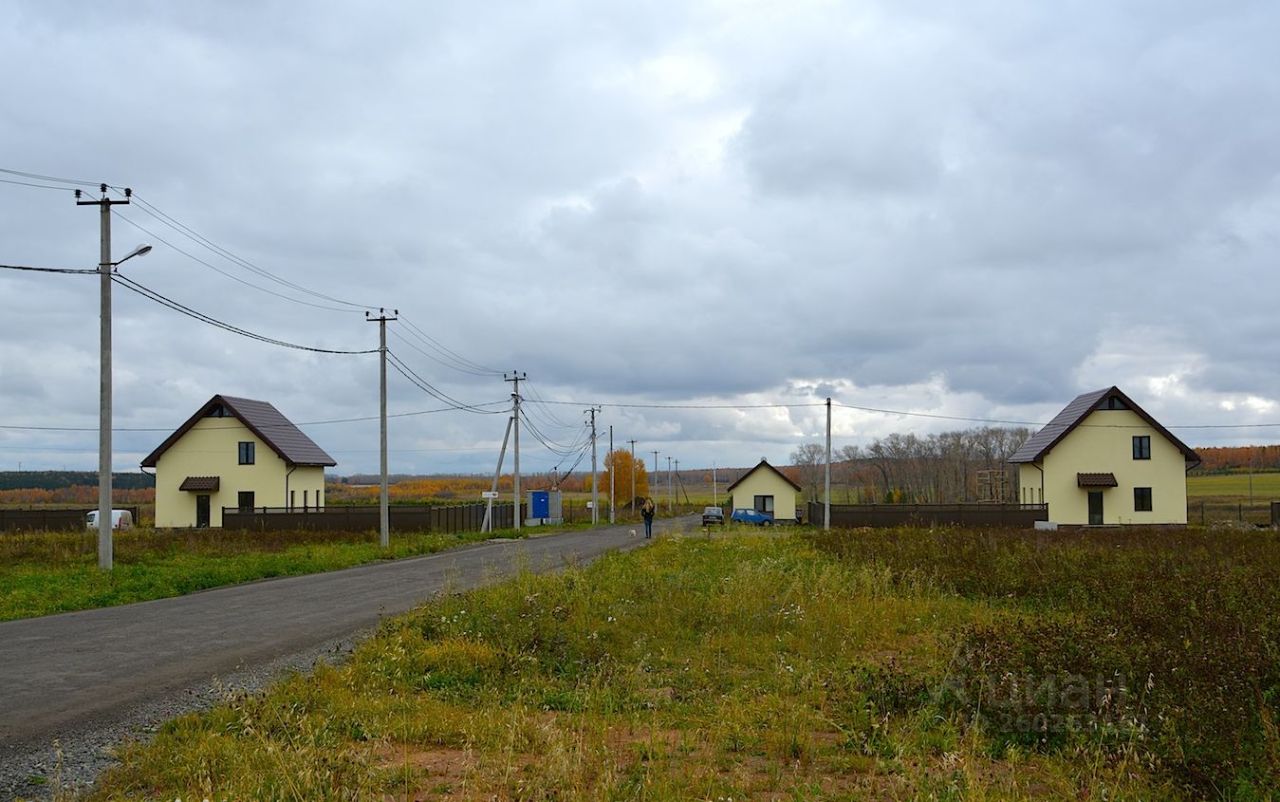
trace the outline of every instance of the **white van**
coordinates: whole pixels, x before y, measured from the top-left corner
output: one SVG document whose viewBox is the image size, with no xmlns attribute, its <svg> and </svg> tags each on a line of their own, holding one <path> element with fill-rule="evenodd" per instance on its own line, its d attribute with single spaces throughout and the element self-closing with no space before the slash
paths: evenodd
<svg viewBox="0 0 1280 802">
<path fill-rule="evenodd" d="M 112 510 L 112 529 L 129 529 L 133 527 L 133 519 L 132 512 L 128 510 Z M 86 525 L 86 529 L 93 530 L 98 529 L 98 511 L 92 511 L 87 514 Z"/>
</svg>

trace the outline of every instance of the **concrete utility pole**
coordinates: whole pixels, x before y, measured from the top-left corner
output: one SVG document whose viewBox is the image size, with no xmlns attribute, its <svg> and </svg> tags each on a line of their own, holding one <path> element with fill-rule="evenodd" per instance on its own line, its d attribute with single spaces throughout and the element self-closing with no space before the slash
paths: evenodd
<svg viewBox="0 0 1280 802">
<path fill-rule="evenodd" d="M 609 426 L 609 449 L 608 456 L 610 476 L 610 514 L 609 518 L 610 524 L 615 524 L 615 493 L 616 457 L 614 454 L 613 431 L 612 425 Z"/>
<path fill-rule="evenodd" d="M 631 503 L 630 501 L 631 512 L 634 516 L 635 510 L 636 482 L 637 464 L 635 458 L 635 448 L 636 440 L 632 439 L 628 441 L 631 446 L 631 456 L 632 460 L 631 467 Z"/>
<path fill-rule="evenodd" d="M 514 438 L 513 446 L 514 456 L 513 464 L 514 527 L 517 532 L 521 527 L 520 463 L 519 436 L 519 423 L 521 398 L 519 392 L 519 381 L 528 379 L 526 374 L 514 370 L 509 374 L 504 374 L 504 381 L 513 382 L 513 411 L 512 415 Z"/>
<path fill-rule="evenodd" d="M 713 476 L 713 505 L 718 506 L 717 474 L 716 462 L 713 462 L 713 468 L 712 472 Z"/>
<path fill-rule="evenodd" d="M 668 515 L 676 512 L 676 486 L 671 484 L 671 457 L 667 457 L 667 513 Z"/>
<path fill-rule="evenodd" d="M 116 264 L 111 261 L 111 206 L 130 204 L 131 188 L 125 188 L 123 199 L 114 200 L 107 197 L 108 185 L 100 184 L 101 199 L 95 200 L 81 200 L 82 190 L 75 190 L 76 204 L 80 206 L 97 205 L 100 210 L 100 258 L 98 271 L 100 275 L 100 394 L 99 461 L 98 548 L 98 565 L 101 570 L 111 570 L 113 566 L 112 447 L 112 330 L 111 273 Z M 151 250 L 150 246 L 140 246 L 119 262 L 121 263 L 137 255 L 143 255 Z"/>
<path fill-rule="evenodd" d="M 384 549 L 389 548 L 389 508 L 388 463 L 387 396 L 387 363 L 386 322 L 398 320 L 398 310 L 393 310 L 392 316 L 387 316 L 384 309 L 380 307 L 378 317 L 373 317 L 369 311 L 365 312 L 366 321 L 379 323 L 380 386 L 380 546 Z"/>
<path fill-rule="evenodd" d="M 825 531 L 830 529 L 831 470 L 831 448 L 832 414 L 831 397 L 826 397 L 826 449 L 824 511 L 823 527 Z"/>
<path fill-rule="evenodd" d="M 497 495 L 501 471 L 514 420 L 513 416 L 509 417 L 507 423 L 494 477 L 490 494 L 486 499 L 486 510 L 481 529 L 482 532 L 493 532 L 493 503 Z"/>
<path fill-rule="evenodd" d="M 595 417 L 599 407 L 592 407 L 587 410 L 590 416 L 592 461 L 592 481 L 591 485 L 592 497 L 592 525 L 598 523 L 598 501 L 597 478 L 597 447 L 596 449 L 597 437 Z"/>
</svg>

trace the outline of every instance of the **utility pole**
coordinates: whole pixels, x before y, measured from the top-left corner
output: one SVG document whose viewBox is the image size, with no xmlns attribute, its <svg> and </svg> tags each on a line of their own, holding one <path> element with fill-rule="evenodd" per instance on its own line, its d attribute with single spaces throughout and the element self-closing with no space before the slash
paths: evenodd
<svg viewBox="0 0 1280 802">
<path fill-rule="evenodd" d="M 632 460 L 631 467 L 631 501 L 630 503 L 632 516 L 635 512 L 636 482 L 637 464 L 635 458 L 635 448 L 636 440 L 632 439 L 628 441 L 631 446 L 631 456 Z"/>
<path fill-rule="evenodd" d="M 830 530 L 831 484 L 831 446 L 832 424 L 832 410 L 831 397 L 826 397 L 826 439 L 825 472 L 824 517 L 823 526 L 824 530 Z"/>
<path fill-rule="evenodd" d="M 667 513 L 668 515 L 676 512 L 676 486 L 671 484 L 671 457 L 667 457 Z"/>
<path fill-rule="evenodd" d="M 114 200 L 107 197 L 108 186 L 104 183 L 100 185 L 101 198 L 97 200 L 81 200 L 82 190 L 75 190 L 76 204 L 80 206 L 97 205 L 100 210 L 100 258 L 98 271 L 100 276 L 100 394 L 99 461 L 98 548 L 98 564 L 100 569 L 109 571 L 113 568 L 112 461 L 112 360 L 111 277 L 113 266 L 111 258 L 111 206 L 130 204 L 131 189 L 126 187 L 124 199 Z"/>
<path fill-rule="evenodd" d="M 591 519 L 594 526 L 598 521 L 598 501 L 597 478 L 597 437 L 595 417 L 600 408 L 593 406 L 586 411 L 590 415 L 591 437 L 592 461 L 592 482 L 591 486 L 592 494 L 592 514 Z"/>
<path fill-rule="evenodd" d="M 493 503 L 497 495 L 501 471 L 514 420 L 514 418 L 509 417 L 505 431 L 490 494 L 486 499 L 486 510 L 481 529 L 482 532 L 493 532 Z"/>
<path fill-rule="evenodd" d="M 717 485 L 716 464 L 713 460 L 713 468 L 712 472 L 713 476 L 713 505 L 718 506 L 718 496 Z"/>
<path fill-rule="evenodd" d="M 387 365 L 386 322 L 398 320 L 398 310 L 393 310 L 392 316 L 387 316 L 384 309 L 380 307 L 378 317 L 373 317 L 369 311 L 365 312 L 366 321 L 379 323 L 380 385 L 380 546 L 384 549 L 389 548 L 389 509 L 388 464 L 387 397 Z"/>
<path fill-rule="evenodd" d="M 608 456 L 610 476 L 610 513 L 609 520 L 611 525 L 615 523 L 615 493 L 616 457 L 614 454 L 613 431 L 613 425 L 609 426 L 609 449 Z"/>
<path fill-rule="evenodd" d="M 504 373 L 504 381 L 513 382 L 513 411 L 512 415 L 514 436 L 513 440 L 514 462 L 513 492 L 514 500 L 514 527 L 517 532 L 521 529 L 520 461 L 519 438 L 519 423 L 521 398 L 519 392 L 519 381 L 527 379 L 527 374 L 514 370 L 509 374 Z"/>
<path fill-rule="evenodd" d="M 654 467 L 652 475 L 652 479 L 650 489 L 651 494 L 655 490 L 654 481 L 655 483 L 660 475 L 658 456 L 659 456 L 659 451 L 656 450 L 652 451 L 654 457 Z"/>
</svg>

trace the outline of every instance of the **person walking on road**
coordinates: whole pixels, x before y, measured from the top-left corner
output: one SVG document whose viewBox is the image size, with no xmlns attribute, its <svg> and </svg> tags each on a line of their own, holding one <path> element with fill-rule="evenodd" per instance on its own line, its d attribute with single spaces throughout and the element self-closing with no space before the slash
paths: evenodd
<svg viewBox="0 0 1280 802">
<path fill-rule="evenodd" d="M 656 506 L 651 498 L 646 498 L 641 508 L 645 529 L 645 539 L 652 539 L 652 528 L 656 510 Z"/>
</svg>

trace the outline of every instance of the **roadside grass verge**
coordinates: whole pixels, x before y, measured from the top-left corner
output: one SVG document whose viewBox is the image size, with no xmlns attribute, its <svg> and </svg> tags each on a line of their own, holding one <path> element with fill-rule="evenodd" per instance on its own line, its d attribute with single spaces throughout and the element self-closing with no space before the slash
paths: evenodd
<svg viewBox="0 0 1280 802">
<path fill-rule="evenodd" d="M 1076 669 L 1072 660 L 1110 671 L 1112 655 L 1123 655 L 1125 672 L 1142 668 L 1142 644 L 1118 644 L 1105 631 L 1084 633 L 1112 645 L 1090 652 L 1069 639 L 1101 609 L 1071 589 L 1071 569 L 1084 571 L 1095 588 L 1122 576 L 1166 563 L 1169 574 L 1199 575 L 1180 566 L 1188 541 L 1132 557 L 1133 543 L 1075 545 L 1010 533 L 899 532 L 660 539 L 654 546 L 551 575 L 526 573 L 498 585 L 441 599 L 386 623 L 343 665 L 289 678 L 263 695 L 231 698 L 214 710 L 170 721 L 149 744 L 127 746 L 89 798 L 552 800 L 1084 799 L 1265 799 L 1276 777 L 1274 732 L 1258 721 L 1246 739 L 1256 746 L 1207 785 L 1172 753 L 1155 748 L 1164 736 L 1150 723 L 1177 705 L 1149 694 L 1117 716 L 1104 707 L 1091 724 L 1051 734 L 988 714 L 1023 697 L 999 683 L 1002 671 L 1042 670 L 1050 678 Z M 1240 571 L 1251 546 L 1241 543 L 1221 561 L 1206 542 L 1185 559 Z M 1257 665 L 1229 650 L 1217 664 L 1242 677 Z M 1235 713 L 1193 703 L 1217 724 L 1233 723 Z M 1137 574 L 1108 589 L 1117 594 L 1137 592 L 1143 578 Z M 1143 596 L 1157 616 L 1160 596 Z"/>
<path fill-rule="evenodd" d="M 383 560 L 423 555 L 494 537 L 513 537 L 515 530 L 490 533 L 394 533 L 387 551 L 380 548 L 377 532 L 243 532 L 212 529 L 161 531 L 140 528 L 115 534 L 113 571 L 98 570 L 96 533 L 63 532 L 7 533 L 0 535 L 0 621 L 109 606 L 182 595 L 196 591 L 266 578 L 311 574 Z"/>
</svg>

